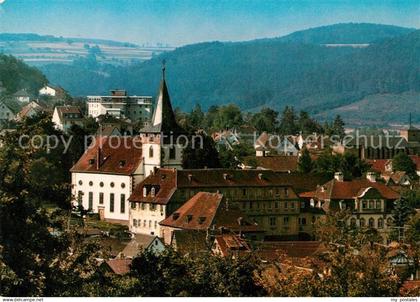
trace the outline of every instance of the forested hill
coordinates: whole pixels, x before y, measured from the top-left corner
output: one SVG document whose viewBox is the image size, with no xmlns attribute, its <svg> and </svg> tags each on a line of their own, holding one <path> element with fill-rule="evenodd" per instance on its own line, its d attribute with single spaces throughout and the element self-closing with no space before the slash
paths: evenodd
<svg viewBox="0 0 420 302">
<path fill-rule="evenodd" d="M 2 87 L 2 94 L 6 94 L 10 95 L 22 89 L 26 89 L 30 93 L 36 95 L 41 87 L 48 82 L 45 76 L 37 69 L 29 66 L 20 60 L 19 60 L 14 57 L 0 54 L 0 87 Z"/>
<path fill-rule="evenodd" d="M 155 95 L 160 78 L 161 59 L 166 58 L 168 82 L 174 104 L 188 111 L 195 103 L 200 103 L 204 109 L 212 105 L 235 103 L 247 110 L 259 109 L 263 106 L 268 106 L 278 109 L 291 104 L 298 108 L 304 108 L 316 113 L 324 110 L 331 109 L 357 101 L 368 95 L 384 93 L 401 93 L 405 91 L 420 91 L 419 69 L 420 65 L 420 31 L 379 25 L 361 27 L 368 29 L 365 36 L 361 34 L 359 40 L 347 40 L 353 43 L 370 42 L 369 46 L 364 48 L 344 47 L 327 47 L 318 42 L 340 43 L 348 41 L 326 38 L 326 32 L 330 32 L 332 37 L 341 37 L 354 26 L 359 29 L 352 31 L 360 34 L 360 25 L 338 25 L 320 28 L 324 40 L 315 37 L 316 29 L 309 30 L 317 43 L 301 43 L 297 40 L 286 40 L 280 38 L 231 43 L 214 42 L 197 44 L 182 47 L 145 62 L 127 67 L 114 67 L 83 61 L 73 65 L 50 65 L 41 68 L 52 82 L 61 85 L 75 95 L 83 95 L 105 93 L 112 88 L 126 88 L 130 93 Z M 376 36 L 372 34 L 374 28 L 379 32 Z"/>
</svg>

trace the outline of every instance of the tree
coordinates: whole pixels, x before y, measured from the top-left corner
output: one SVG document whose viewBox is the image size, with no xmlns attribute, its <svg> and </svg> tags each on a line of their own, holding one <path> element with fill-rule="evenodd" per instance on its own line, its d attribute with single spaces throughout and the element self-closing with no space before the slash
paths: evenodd
<svg viewBox="0 0 420 302">
<path fill-rule="evenodd" d="M 324 131 L 323 130 L 320 124 L 310 117 L 308 113 L 305 111 L 300 111 L 298 121 L 298 126 L 301 133 L 304 134 L 320 133 Z"/>
<path fill-rule="evenodd" d="M 251 119 L 251 125 L 256 128 L 259 133 L 260 131 L 260 133 L 265 131 L 269 133 L 272 133 L 276 131 L 278 126 L 278 122 L 277 118 L 278 116 L 278 112 L 273 110 L 269 108 L 264 108 L 259 112 L 254 114 Z"/>
<path fill-rule="evenodd" d="M 285 135 L 292 135 L 296 134 L 298 130 L 298 126 L 296 124 L 296 116 L 293 107 L 286 106 L 283 111 L 281 116 L 279 130 L 280 134 Z"/>
<path fill-rule="evenodd" d="M 395 171 L 402 171 L 406 172 L 409 176 L 413 177 L 417 177 L 416 170 L 416 166 L 414 162 L 412 160 L 407 154 L 403 152 L 399 152 L 393 157 L 392 162 L 392 169 Z"/>
<path fill-rule="evenodd" d="M 313 167 L 313 165 L 311 157 L 309 151 L 305 148 L 302 152 L 301 156 L 299 157 L 298 166 L 298 171 L 302 173 L 309 173 L 312 171 Z"/>
<path fill-rule="evenodd" d="M 397 240 L 400 241 L 404 236 L 404 228 L 406 224 L 414 212 L 413 208 L 403 199 L 398 199 L 394 204 L 394 208 L 392 212 L 393 223 L 392 228 L 393 226 L 393 230 L 390 235 L 390 236 L 393 240 Z"/>
<path fill-rule="evenodd" d="M 334 120 L 332 126 L 332 134 L 335 135 L 336 135 L 342 139 L 344 138 L 345 134 L 344 126 L 345 124 L 340 115 L 337 115 Z"/>
<path fill-rule="evenodd" d="M 236 105 L 230 104 L 229 105 L 223 106 L 219 108 L 218 113 L 215 118 L 212 125 L 212 128 L 220 130 L 227 129 L 232 129 L 232 128 L 241 126 L 243 123 L 243 119 L 241 111 Z"/>
<path fill-rule="evenodd" d="M 201 132 L 200 137 L 191 135 L 191 138 L 186 148 L 183 149 L 182 158 L 182 167 L 185 169 L 201 169 L 206 167 L 209 168 L 216 168 L 220 167 L 220 163 L 218 153 L 216 149 L 215 144 L 212 138 L 208 136 Z M 200 139 L 203 141 L 201 146 Z M 192 141 L 194 138 L 194 142 Z"/>
<path fill-rule="evenodd" d="M 189 115 L 188 120 L 188 124 L 191 128 L 195 130 L 202 129 L 205 125 L 205 115 L 202 110 L 200 105 L 198 104 L 196 104 L 194 108 Z"/>
</svg>

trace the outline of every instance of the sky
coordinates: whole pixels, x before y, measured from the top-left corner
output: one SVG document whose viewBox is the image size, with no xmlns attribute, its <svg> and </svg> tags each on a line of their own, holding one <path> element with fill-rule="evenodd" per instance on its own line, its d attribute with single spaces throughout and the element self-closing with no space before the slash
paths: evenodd
<svg viewBox="0 0 420 302">
<path fill-rule="evenodd" d="M 0 32 L 49 34 L 57 36 L 99 38 L 143 44 L 167 43 L 173 46 L 177 46 L 206 41 L 240 41 L 261 38 L 281 36 L 298 30 L 325 25 L 348 22 L 362 22 L 388 24 L 410 27 L 420 28 L 420 0 L 293 0 L 289 1 L 281 0 L 0 0 Z"/>
</svg>

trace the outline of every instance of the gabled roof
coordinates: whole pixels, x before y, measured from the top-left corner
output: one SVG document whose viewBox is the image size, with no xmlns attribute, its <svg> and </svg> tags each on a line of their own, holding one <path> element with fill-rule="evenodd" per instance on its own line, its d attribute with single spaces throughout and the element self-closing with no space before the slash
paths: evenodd
<svg viewBox="0 0 420 302">
<path fill-rule="evenodd" d="M 80 118 L 80 119 L 82 118 L 82 114 L 81 109 L 77 106 L 56 106 L 55 109 L 57 112 L 61 120 L 66 119 L 66 115 L 69 114 L 76 114 L 79 116 L 75 119 Z M 70 118 L 73 120 L 76 118 Z"/>
<path fill-rule="evenodd" d="M 122 253 L 124 257 L 135 258 L 140 251 L 141 250 L 147 250 L 154 241 L 155 240 L 161 240 L 156 236 L 155 236 L 144 234 L 135 234 L 133 239 L 129 242 L 123 250 Z"/>
<path fill-rule="evenodd" d="M 385 172 L 386 170 L 386 166 L 389 162 L 391 160 L 387 159 L 374 159 L 372 160 L 367 160 L 367 163 L 371 165 L 371 169 L 376 172 L 381 173 Z"/>
<path fill-rule="evenodd" d="M 255 159 L 257 164 L 257 168 L 276 171 L 281 172 L 296 171 L 297 169 L 299 157 L 297 156 L 273 155 L 275 156 L 250 156 L 245 158 L 245 163 L 252 159 Z"/>
<path fill-rule="evenodd" d="M 392 200 L 400 198 L 399 194 L 382 183 L 376 182 L 372 182 L 366 179 L 360 179 L 349 181 L 339 181 L 335 179 L 330 181 L 319 187 L 314 191 L 300 194 L 300 197 L 305 198 L 316 198 L 322 200 L 338 200 L 353 199 L 360 196 L 360 194 L 370 188 L 374 188 L 380 193 L 383 198 Z"/>
<path fill-rule="evenodd" d="M 254 223 L 250 223 L 246 216 L 238 209 L 232 206 L 224 199 L 222 194 L 217 193 L 199 192 L 185 203 L 171 215 L 158 224 L 178 229 L 193 230 L 208 230 L 211 228 L 226 228 L 233 231 L 240 230 L 244 232 L 256 232 L 263 231 Z"/>
<path fill-rule="evenodd" d="M 127 274 L 130 270 L 130 266 L 132 262 L 132 260 L 130 259 L 111 259 L 107 261 L 106 260 L 106 264 L 115 274 L 122 275 Z"/>
<path fill-rule="evenodd" d="M 159 90 L 156 106 L 154 110 L 152 119 L 150 124 L 145 126 L 140 132 L 145 133 L 151 133 L 180 134 L 185 132 L 178 124 L 176 120 L 174 112 L 172 107 L 168 90 L 166 83 L 163 68 L 163 75 Z"/>
<path fill-rule="evenodd" d="M 114 136 L 106 137 L 96 137 L 92 145 L 88 148 L 75 165 L 71 168 L 70 172 L 109 174 L 132 175 L 138 168 L 142 161 L 142 154 L 141 139 L 138 137 L 118 137 Z"/>
<path fill-rule="evenodd" d="M 235 255 L 245 255 L 250 253 L 251 252 L 251 248 L 250 247 L 245 240 L 238 235 L 232 234 L 224 234 L 220 235 L 215 236 L 215 243 L 218 247 L 222 256 L 225 257 Z"/>
<path fill-rule="evenodd" d="M 22 89 L 18 91 L 13 94 L 13 96 L 18 97 L 31 97 L 31 96 L 26 89 Z"/>
</svg>

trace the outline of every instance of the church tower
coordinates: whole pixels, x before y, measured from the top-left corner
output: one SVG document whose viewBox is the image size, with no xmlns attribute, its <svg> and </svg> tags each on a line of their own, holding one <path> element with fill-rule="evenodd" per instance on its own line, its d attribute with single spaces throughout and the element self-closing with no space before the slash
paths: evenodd
<svg viewBox="0 0 420 302">
<path fill-rule="evenodd" d="M 181 128 L 176 121 L 175 115 L 173 111 L 167 86 L 165 76 L 165 65 L 163 62 L 162 73 L 162 77 L 154 111 L 150 123 L 146 125 L 140 132 L 142 142 L 144 169 L 145 177 L 151 174 L 155 168 L 160 168 L 160 167 L 182 169 L 182 147 L 186 138 L 184 129 Z"/>
</svg>

